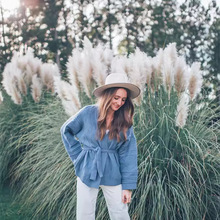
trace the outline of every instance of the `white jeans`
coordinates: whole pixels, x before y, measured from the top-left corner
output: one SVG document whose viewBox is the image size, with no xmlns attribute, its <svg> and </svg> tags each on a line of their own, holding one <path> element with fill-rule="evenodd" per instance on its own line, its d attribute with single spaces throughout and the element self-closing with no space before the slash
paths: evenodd
<svg viewBox="0 0 220 220">
<path fill-rule="evenodd" d="M 96 201 L 99 189 L 89 187 L 82 182 L 78 176 L 77 179 L 77 220 L 95 220 L 95 215 Z M 127 204 L 122 203 L 122 189 L 121 185 L 113 186 L 107 186 L 101 185 L 106 202 L 111 220 L 130 220 L 130 218 L 128 212 L 128 208 Z"/>
</svg>

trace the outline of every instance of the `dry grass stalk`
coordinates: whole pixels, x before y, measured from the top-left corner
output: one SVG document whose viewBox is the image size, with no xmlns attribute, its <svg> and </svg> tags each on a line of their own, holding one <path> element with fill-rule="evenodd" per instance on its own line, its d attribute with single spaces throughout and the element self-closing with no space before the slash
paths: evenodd
<svg viewBox="0 0 220 220">
<path fill-rule="evenodd" d="M 106 66 L 110 66 L 113 59 L 113 51 L 105 47 L 104 48 L 104 49 L 101 55 L 101 57 Z"/>
<path fill-rule="evenodd" d="M 202 86 L 203 78 L 202 80 L 202 75 L 200 69 L 200 63 L 196 62 L 194 62 L 191 67 L 190 71 L 189 82 L 188 88 L 191 100 L 194 100 L 197 95 L 200 91 Z"/>
<path fill-rule="evenodd" d="M 58 77 L 54 77 L 55 91 L 56 92 L 58 96 L 62 101 L 63 106 L 67 114 L 71 116 L 73 114 L 78 110 L 81 108 L 81 103 L 79 97 L 79 93 L 78 88 L 74 85 L 72 85 L 67 82 L 62 80 Z M 69 102 L 70 106 L 69 107 L 67 105 Z M 74 108 L 72 107 L 71 106 L 74 106 Z"/>
<path fill-rule="evenodd" d="M 11 84 L 11 93 L 8 95 L 10 95 L 12 99 L 15 104 L 20 104 L 18 105 L 22 104 L 22 98 L 20 93 L 16 87 L 15 88 L 15 84 Z"/>
<path fill-rule="evenodd" d="M 117 56 L 118 57 L 114 57 L 112 60 L 111 65 L 111 73 L 124 73 L 124 74 L 128 75 L 128 74 L 130 70 L 130 64 L 127 57 L 123 56 Z"/>
<path fill-rule="evenodd" d="M 43 86 L 40 78 L 39 79 L 36 74 L 32 76 L 32 80 L 31 91 L 32 96 L 35 102 L 36 103 L 37 103 L 41 100 L 40 99 L 42 92 L 42 90 Z"/>
<path fill-rule="evenodd" d="M 54 92 L 54 78 L 52 77 L 56 76 L 60 77 L 59 69 L 57 65 L 58 64 L 45 63 L 41 65 L 40 72 L 40 77 L 44 86 L 45 86 L 47 90 L 52 92 L 53 94 Z"/>
<path fill-rule="evenodd" d="M 180 100 L 177 107 L 176 118 L 176 126 L 179 126 L 177 127 L 183 128 L 186 122 L 186 121 L 188 114 L 188 109 L 189 97 L 187 93 L 182 93 L 180 99 Z"/>
<path fill-rule="evenodd" d="M 145 63 L 144 63 L 146 74 L 146 82 L 149 89 L 151 85 L 152 74 L 153 70 L 152 65 L 152 58 L 150 57 L 146 57 Z"/>
<path fill-rule="evenodd" d="M 183 57 L 178 57 L 176 61 L 176 63 L 174 69 L 175 86 L 175 88 L 178 94 L 179 97 L 181 93 L 185 91 L 188 85 L 188 77 L 187 66 Z"/>
<path fill-rule="evenodd" d="M 168 93 L 169 94 L 170 94 L 172 86 L 174 85 L 174 71 L 172 61 L 169 59 L 167 59 L 164 63 L 161 69 L 162 73 L 163 85 L 165 89 Z"/>
<path fill-rule="evenodd" d="M 79 66 L 81 65 L 81 60 L 79 59 L 80 55 L 80 50 L 77 48 L 72 51 L 72 55 L 68 58 L 67 67 L 68 78 L 69 78 L 71 84 L 75 86 L 79 89 L 80 89 L 79 82 L 77 75 L 77 71 L 79 70 Z"/>
<path fill-rule="evenodd" d="M 148 60 L 148 58 L 146 54 L 142 52 L 138 49 L 136 49 L 134 54 L 133 54 L 129 56 L 129 60 L 131 65 L 130 70 L 128 73 L 128 74 L 130 81 L 131 82 L 138 86 L 141 90 L 141 94 L 140 95 L 136 100 L 138 105 L 140 104 L 142 99 L 143 99 L 144 91 L 146 85 L 147 77 L 147 72 L 145 62 L 149 61 Z"/>
<path fill-rule="evenodd" d="M 21 53 L 15 52 L 11 62 L 15 62 L 19 69 L 21 69 L 22 73 L 22 77 L 24 78 L 26 84 L 29 85 L 32 83 L 32 76 L 35 74 L 39 74 L 40 68 L 40 67 L 42 64 L 41 60 L 38 58 L 34 57 L 34 52 L 32 48 L 28 48 L 26 54 L 24 55 Z"/>
<path fill-rule="evenodd" d="M 153 57 L 152 63 L 153 67 L 153 69 L 155 69 L 156 78 L 159 79 L 163 80 L 162 79 L 162 76 L 161 69 L 163 65 L 164 61 L 164 56 L 163 49 L 159 49 L 159 50 L 156 55 L 157 56 Z"/>
<path fill-rule="evenodd" d="M 176 43 L 171 43 L 169 44 L 168 44 L 166 48 L 164 50 L 164 61 L 165 63 L 167 59 L 171 59 L 170 60 L 173 65 L 175 65 L 177 57 L 179 56 L 177 54 Z"/>
<path fill-rule="evenodd" d="M 79 109 L 74 103 L 74 102 L 66 100 L 61 100 L 62 102 L 62 104 L 67 115 L 70 116 L 74 115 L 75 113 L 79 111 Z"/>
<path fill-rule="evenodd" d="M 90 56 L 91 65 L 93 72 L 93 78 L 97 84 L 99 86 L 100 86 L 104 85 L 105 81 L 106 78 L 108 74 L 108 70 L 107 66 L 103 61 L 102 63 L 102 59 L 100 51 L 101 51 L 99 47 L 95 48 L 94 47 Z"/>
<path fill-rule="evenodd" d="M 7 63 L 3 72 L 3 77 L 2 84 L 8 95 L 11 96 L 11 97 L 15 104 L 21 104 L 22 102 L 22 98 L 20 93 L 19 86 L 21 86 L 21 85 L 19 80 L 21 75 L 21 70 L 14 64 L 16 63 Z"/>
</svg>

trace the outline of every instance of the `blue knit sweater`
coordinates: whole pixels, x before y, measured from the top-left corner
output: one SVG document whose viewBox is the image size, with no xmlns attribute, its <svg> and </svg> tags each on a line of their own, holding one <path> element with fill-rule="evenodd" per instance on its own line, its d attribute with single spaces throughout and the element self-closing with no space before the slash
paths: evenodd
<svg viewBox="0 0 220 220">
<path fill-rule="evenodd" d="M 98 138 L 96 133 L 97 127 L 98 109 L 98 105 L 89 105 L 84 107 L 76 114 L 66 121 L 61 128 L 61 136 L 66 150 L 74 165 L 76 175 L 89 187 L 99 188 L 99 185 L 107 185 L 112 186 L 122 184 L 122 189 L 136 189 L 138 171 L 137 166 L 137 145 L 133 130 L 133 126 L 130 127 L 127 132 L 127 139 L 125 142 L 121 131 L 120 136 L 122 137 L 120 143 L 115 139 L 110 140 L 107 131 L 102 141 Z"/>
</svg>

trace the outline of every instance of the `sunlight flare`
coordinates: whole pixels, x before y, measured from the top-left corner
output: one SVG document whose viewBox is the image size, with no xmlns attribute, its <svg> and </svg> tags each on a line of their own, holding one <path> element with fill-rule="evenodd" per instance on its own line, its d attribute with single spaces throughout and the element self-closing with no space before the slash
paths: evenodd
<svg viewBox="0 0 220 220">
<path fill-rule="evenodd" d="M 19 7 L 20 5 L 20 0 L 0 0 L 0 7 L 1 5 L 3 9 L 7 10 L 12 11 Z"/>
</svg>

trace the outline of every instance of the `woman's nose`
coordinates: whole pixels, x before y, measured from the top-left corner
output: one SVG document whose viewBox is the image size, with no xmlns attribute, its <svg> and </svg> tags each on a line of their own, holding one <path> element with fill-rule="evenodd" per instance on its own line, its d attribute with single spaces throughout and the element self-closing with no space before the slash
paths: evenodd
<svg viewBox="0 0 220 220">
<path fill-rule="evenodd" d="M 118 98 L 117 103 L 120 107 L 122 102 L 120 99 L 119 100 Z"/>
</svg>

